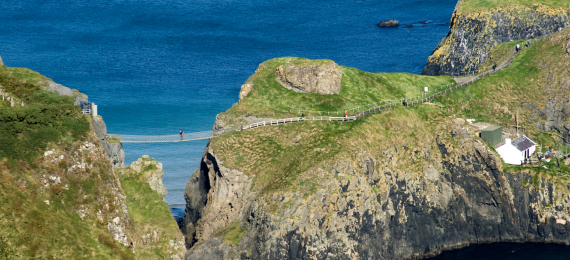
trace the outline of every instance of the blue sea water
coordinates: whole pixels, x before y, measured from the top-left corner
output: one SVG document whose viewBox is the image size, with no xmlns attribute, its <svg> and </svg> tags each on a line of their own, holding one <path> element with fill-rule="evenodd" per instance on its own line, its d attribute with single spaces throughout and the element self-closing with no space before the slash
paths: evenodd
<svg viewBox="0 0 570 260">
<path fill-rule="evenodd" d="M 49 1 L 43 0 L 2 0 L 0 4 L 0 55 L 8 67 L 26 67 L 39 72 L 68 87 L 77 89 L 89 96 L 89 101 L 96 102 L 111 134 L 176 134 L 181 130 L 187 132 L 210 130 L 217 114 L 224 111 L 237 101 L 240 87 L 262 62 L 275 57 L 298 56 L 314 59 L 330 58 L 339 64 L 373 72 L 401 72 L 420 73 L 433 49 L 449 30 L 447 26 L 456 3 L 452 0 L 436 1 L 415 1 L 359 0 L 353 1 L 325 0 L 305 1 L 297 0 L 259 1 L 246 0 L 188 1 L 166 0 L 94 0 L 90 1 L 68 0 Z M 207 141 L 168 144 L 124 144 L 127 165 L 146 153 L 164 164 L 164 183 L 170 193 L 164 198 L 173 207 L 184 207 L 183 193 L 187 180 L 197 168 Z M 397 19 L 403 24 L 415 24 L 413 28 L 379 28 L 375 24 L 386 19 Z M 424 20 L 430 21 L 426 25 L 418 23 Z"/>
<path fill-rule="evenodd" d="M 237 101 L 240 87 L 262 62 L 275 57 L 298 56 L 314 59 L 330 58 L 341 65 L 353 67 L 372 72 L 401 72 L 420 73 L 429 55 L 449 30 L 446 23 L 450 20 L 456 1 L 418 1 L 356 0 L 352 1 L 326 0 L 307 1 L 295 0 L 262 1 L 242 0 L 195 1 L 167 0 L 93 0 L 89 1 L 69 0 L 1 0 L 0 5 L 0 56 L 8 67 L 26 67 L 39 72 L 68 87 L 77 89 L 89 96 L 89 100 L 99 105 L 99 112 L 106 121 L 109 133 L 122 134 L 176 134 L 181 130 L 187 132 L 210 130 L 217 114 L 224 111 Z M 184 200 L 183 194 L 186 183 L 199 164 L 206 141 L 164 144 L 124 144 L 127 165 L 145 153 L 163 163 L 165 172 L 164 183 L 170 193 L 164 198 L 171 205 L 173 215 L 178 218 L 183 214 Z M 496 244 L 473 247 L 444 253 L 438 259 L 534 259 L 533 254 L 543 259 L 568 259 L 568 247 L 536 244 Z M 412 28 L 377 28 L 376 23 L 388 19 L 397 19 L 403 24 L 414 24 Z M 496 254 L 478 255 L 477 251 L 488 251 Z M 429 24 L 419 24 L 426 19 Z"/>
</svg>

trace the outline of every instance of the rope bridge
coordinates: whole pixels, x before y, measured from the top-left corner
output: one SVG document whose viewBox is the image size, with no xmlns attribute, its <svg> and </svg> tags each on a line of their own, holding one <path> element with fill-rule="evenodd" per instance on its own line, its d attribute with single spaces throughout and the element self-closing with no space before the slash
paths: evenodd
<svg viewBox="0 0 570 260">
<path fill-rule="evenodd" d="M 212 131 L 200 131 L 202 132 L 185 133 L 183 139 L 179 134 L 171 135 L 120 135 L 122 134 L 114 135 L 119 137 L 121 142 L 126 143 L 159 143 L 182 142 L 201 140 L 208 139 L 215 137 Z"/>
</svg>

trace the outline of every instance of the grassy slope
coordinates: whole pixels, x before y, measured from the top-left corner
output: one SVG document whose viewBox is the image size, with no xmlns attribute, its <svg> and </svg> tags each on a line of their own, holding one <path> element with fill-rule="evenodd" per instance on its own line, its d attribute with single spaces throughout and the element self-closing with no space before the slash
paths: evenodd
<svg viewBox="0 0 570 260">
<path fill-rule="evenodd" d="M 140 242 L 143 235 L 152 234 L 155 230 L 160 237 L 159 241 L 152 241 L 147 245 L 138 244 L 135 255 L 135 259 L 166 259 L 175 253 L 167 254 L 170 249 L 169 244 L 171 240 L 177 241 L 178 240 L 183 241 L 182 235 L 175 220 L 172 216 L 168 205 L 160 194 L 150 188 L 150 185 L 144 180 L 143 175 L 145 171 L 151 171 L 157 168 L 150 167 L 146 167 L 142 173 L 136 173 L 128 168 L 121 171 L 125 173 L 119 175 L 122 187 L 127 197 L 127 205 L 129 210 L 130 226 L 131 229 L 130 236 Z M 149 161 L 155 159 L 145 159 Z"/>
<path fill-rule="evenodd" d="M 477 9 L 502 8 L 506 7 L 510 7 L 514 5 L 522 5 L 526 6 L 531 7 L 539 5 L 543 5 L 548 6 L 552 8 L 568 8 L 570 4 L 570 1 L 566 0 L 463 0 L 460 5 L 460 11 L 467 11 Z"/>
<path fill-rule="evenodd" d="M 312 61 L 302 58 L 294 58 L 288 57 L 269 60 L 261 64 L 257 72 L 248 79 L 246 83 L 253 84 L 253 91 L 241 102 L 237 104 L 225 113 L 225 115 L 254 115 L 260 117 L 275 117 L 300 116 L 297 111 L 289 112 L 290 110 L 323 111 L 338 111 L 340 115 L 346 110 L 384 100 L 395 100 L 413 96 L 421 95 L 424 86 L 429 87 L 438 87 L 454 83 L 450 77 L 433 77 L 417 75 L 406 73 L 371 73 L 348 67 L 341 67 L 343 75 L 340 93 L 331 95 L 308 94 L 298 93 L 284 88 L 275 80 L 277 76 L 275 70 L 278 66 L 288 63 L 298 63 L 302 62 L 319 63 L 326 62 L 321 60 Z"/>
<path fill-rule="evenodd" d="M 162 240 L 151 248 L 140 246 L 136 254 L 112 238 L 108 230 L 106 221 L 97 220 L 97 211 L 101 208 L 104 215 L 118 215 L 115 211 L 119 206 L 114 204 L 116 196 L 117 178 L 101 147 L 100 154 L 82 152 L 79 148 L 83 142 L 100 143 L 90 128 L 88 117 L 82 115 L 77 107 L 73 105 L 73 98 L 54 94 L 40 89 L 39 82 L 48 79 L 38 73 L 27 69 L 0 67 L 0 85 L 13 96 L 23 101 L 28 105 L 12 107 L 6 102 L 0 102 L 0 259 L 164 259 L 170 256 L 169 239 Z M 180 233 L 168 207 L 161 196 L 150 188 L 146 182 L 135 177 L 121 176 L 131 221 L 131 230 L 127 230 L 129 239 L 140 238 L 149 226 L 159 232 L 162 238 L 169 238 L 168 234 Z M 79 160 L 94 166 L 91 170 L 80 174 L 63 171 Z M 66 158 L 55 164 L 44 158 L 43 151 L 55 149 L 57 155 L 62 155 Z M 46 190 L 42 181 L 51 176 L 59 176 L 61 184 L 51 183 Z M 87 208 L 88 216 L 82 220 L 77 212 L 79 208 Z"/>
<path fill-rule="evenodd" d="M 515 118 L 518 110 L 519 116 L 519 125 L 526 135 L 542 145 L 544 149 L 563 147 L 560 135 L 554 131 L 546 132 L 539 132 L 534 123 L 529 121 L 529 119 L 537 120 L 542 123 L 546 123 L 546 119 L 533 114 L 531 110 L 521 104 L 530 102 L 543 111 L 549 99 L 565 97 L 569 95 L 569 74 L 564 72 L 570 67 L 566 45 L 570 37 L 570 28 L 533 44 L 530 48 L 522 50 L 516 57 L 510 67 L 480 80 L 466 88 L 460 89 L 436 100 L 452 113 L 467 118 L 474 118 L 512 128 L 516 123 Z M 565 182 L 570 180 L 569 175 L 560 172 L 570 173 L 570 168 L 564 166 L 555 170 L 543 170 L 535 169 L 531 172 L 542 172 L 547 173 Z M 494 51 L 511 48 L 519 41 L 502 44 L 495 47 Z M 508 167 L 512 170 L 521 170 L 517 167 Z"/>
<path fill-rule="evenodd" d="M 546 102 L 553 95 L 545 93 L 547 81 L 544 80 L 548 71 L 556 70 L 554 66 L 569 67 L 568 60 L 561 47 L 567 37 L 569 29 L 546 40 L 540 41 L 517 55 L 510 68 L 504 70 L 479 81 L 472 85 L 441 97 L 434 101 L 440 106 L 423 105 L 407 108 L 402 107 L 370 115 L 354 122 L 316 122 L 308 121 L 275 127 L 267 127 L 230 134 L 212 140 L 212 146 L 226 167 L 239 169 L 256 178 L 256 186 L 262 186 L 266 192 L 281 190 L 299 190 L 305 193 L 313 193 L 318 187 L 318 180 L 311 177 L 309 172 L 336 162 L 343 158 L 349 158 L 354 150 L 365 150 L 372 154 L 379 154 L 387 148 L 396 145 L 409 145 L 412 149 L 422 149 L 415 146 L 427 139 L 435 137 L 438 132 L 445 131 L 454 115 L 466 118 L 474 118 L 501 125 L 513 125 L 515 113 L 518 109 L 520 118 L 519 124 L 526 130 L 526 134 L 545 145 L 556 145 L 561 141 L 551 137 L 550 133 L 540 133 L 529 119 L 531 111 L 522 106 L 522 102 L 531 102 L 543 109 Z M 236 115 L 245 113 L 247 105 L 253 106 L 261 100 L 278 100 L 275 94 L 283 92 L 278 84 L 270 82 L 274 75 L 261 76 L 256 74 L 249 79 L 259 82 L 261 77 L 271 87 L 257 89 L 255 95 L 247 96 L 244 101 L 230 109 L 225 113 Z M 361 72 L 342 79 L 352 82 L 374 82 L 363 77 L 409 78 L 410 74 L 376 74 Z M 316 95 L 295 93 L 298 105 L 309 107 L 312 99 L 322 99 Z M 368 90 L 363 86 L 358 93 L 381 92 L 387 89 L 373 84 L 367 86 L 376 89 Z M 497 47 L 493 52 L 499 54 L 517 42 L 511 42 Z M 396 96 L 407 89 L 397 89 L 385 96 Z M 560 175 L 560 170 L 547 170 L 551 176 Z M 353 102 L 358 99 L 356 90 L 349 99 Z M 541 69 L 544 62 L 553 65 L 547 69 Z M 346 76 L 348 71 L 358 71 L 353 69 L 343 68 Z M 409 170 L 420 166 L 410 163 Z M 567 88 L 559 90 L 567 95 Z M 341 93 L 338 98 L 349 95 Z M 324 101 L 330 97 L 321 97 Z M 559 75 L 564 70 L 558 70 Z M 544 122 L 542 118 L 537 119 Z"/>
<path fill-rule="evenodd" d="M 94 216 L 97 208 L 101 207 L 99 199 L 113 201 L 114 195 L 110 188 L 113 184 L 111 167 L 106 160 L 92 161 L 92 154 L 82 154 L 77 149 L 83 141 L 97 142 L 97 138 L 89 132 L 89 122 L 73 104 L 73 98 L 58 95 L 42 90 L 38 82 L 48 79 L 36 72 L 22 68 L 8 68 L 0 65 L 0 84 L 5 91 L 28 105 L 24 106 L 9 107 L 9 103 L 0 104 L 0 216 L 0 259 L 133 259 L 132 252 L 114 240 L 109 234 L 105 223 L 98 222 Z M 61 170 L 68 168 L 72 157 L 78 155 L 94 166 L 93 170 L 83 174 L 71 174 Z M 54 149 L 56 153 L 64 155 L 65 159 L 55 165 L 39 155 L 47 149 Z M 62 182 L 59 186 L 53 183 L 46 190 L 42 181 L 42 176 L 59 176 Z M 77 213 L 78 207 L 89 206 L 91 216 L 82 220 Z M 70 184 L 66 189 L 64 183 Z"/>
</svg>

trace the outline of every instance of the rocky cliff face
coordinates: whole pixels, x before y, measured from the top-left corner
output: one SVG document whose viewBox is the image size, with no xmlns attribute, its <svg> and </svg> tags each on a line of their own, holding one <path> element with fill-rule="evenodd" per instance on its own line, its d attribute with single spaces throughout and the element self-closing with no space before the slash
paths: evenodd
<svg viewBox="0 0 570 260">
<path fill-rule="evenodd" d="M 412 144 L 390 148 L 379 154 L 370 154 L 362 150 L 354 152 L 353 156 L 307 173 L 313 178 L 319 179 L 322 188 L 310 195 L 292 191 L 260 195 L 257 190 L 250 190 L 250 178 L 239 172 L 226 169 L 210 147 L 205 153 L 200 168 L 189 181 L 186 190 L 187 207 L 184 219 L 189 252 L 186 259 L 376 259 L 415 258 L 436 254 L 446 249 L 457 248 L 473 243 L 508 241 L 525 241 L 570 243 L 570 199 L 568 186 L 555 184 L 539 176 L 533 177 L 524 173 L 505 173 L 498 157 L 463 127 L 441 132 L 431 140 L 423 144 Z M 239 244 L 232 246 L 215 236 L 217 230 L 233 222 L 248 223 Z"/>
<path fill-rule="evenodd" d="M 317 60 L 315 61 L 311 61 L 297 62 L 279 66 L 276 71 L 278 76 L 276 80 L 284 87 L 291 90 L 302 93 L 335 94 L 340 92 L 342 73 L 337 64 L 330 60 Z"/>
<path fill-rule="evenodd" d="M 461 11 L 461 3 L 459 3 L 451 18 L 450 31 L 446 37 L 442 40 L 428 59 L 427 63 L 423 70 L 422 75 L 442 75 L 463 74 L 476 71 L 487 58 L 492 47 L 505 42 L 516 40 L 542 38 L 562 30 L 570 25 L 569 10 L 560 8 L 556 9 L 540 5 L 529 7 L 515 4 L 507 8 L 480 9 Z"/>
<path fill-rule="evenodd" d="M 124 161 L 125 155 L 121 142 L 111 142 L 106 138 L 107 134 L 107 130 L 106 125 L 104 121 L 100 115 L 93 118 L 92 125 L 97 137 L 99 138 L 114 168 L 115 167 L 121 168 L 125 167 Z M 88 96 L 74 89 L 73 90 L 60 84 L 55 83 L 51 79 L 44 82 L 40 82 L 43 89 L 54 93 L 60 95 L 65 95 L 69 96 L 74 97 L 76 106 L 81 101 L 88 102 Z"/>
</svg>

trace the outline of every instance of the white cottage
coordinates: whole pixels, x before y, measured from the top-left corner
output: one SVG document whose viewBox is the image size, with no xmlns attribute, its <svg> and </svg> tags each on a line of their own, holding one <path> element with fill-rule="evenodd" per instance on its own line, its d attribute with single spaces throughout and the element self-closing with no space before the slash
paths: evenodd
<svg viewBox="0 0 570 260">
<path fill-rule="evenodd" d="M 496 150 L 500 155 L 506 164 L 521 165 L 526 158 L 530 158 L 535 151 L 536 145 L 534 142 L 524 135 L 511 142 L 510 138 L 505 138 L 505 144 L 497 148 Z"/>
</svg>

